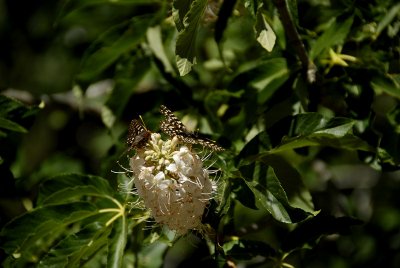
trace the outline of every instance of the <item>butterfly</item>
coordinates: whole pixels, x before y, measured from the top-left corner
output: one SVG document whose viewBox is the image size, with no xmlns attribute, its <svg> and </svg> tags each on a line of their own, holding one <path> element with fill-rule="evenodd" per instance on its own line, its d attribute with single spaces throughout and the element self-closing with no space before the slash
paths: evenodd
<svg viewBox="0 0 400 268">
<path fill-rule="evenodd" d="M 165 106 L 161 104 L 160 111 L 165 117 L 165 120 L 161 121 L 160 127 L 163 132 L 172 137 L 176 136 L 181 142 L 189 144 L 198 144 L 204 147 L 206 147 L 214 151 L 223 151 L 224 149 L 216 144 L 214 141 L 207 139 L 199 137 L 192 132 L 188 131 L 182 122 Z"/>
<path fill-rule="evenodd" d="M 149 138 L 150 140 L 151 133 L 150 131 L 146 129 L 140 121 L 136 119 L 133 119 L 130 124 L 128 130 L 128 132 L 127 143 L 131 150 L 132 149 L 140 149 L 144 147 L 148 142 Z"/>
</svg>

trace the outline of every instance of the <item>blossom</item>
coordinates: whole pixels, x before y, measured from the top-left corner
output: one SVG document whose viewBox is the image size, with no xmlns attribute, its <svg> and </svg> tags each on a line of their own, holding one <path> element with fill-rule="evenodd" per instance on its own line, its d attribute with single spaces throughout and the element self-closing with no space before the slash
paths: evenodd
<svg viewBox="0 0 400 268">
<path fill-rule="evenodd" d="M 340 47 L 339 46 L 336 52 L 331 48 L 329 50 L 329 58 L 327 59 L 323 59 L 322 58 L 321 63 L 329 65 L 326 71 L 327 74 L 331 68 L 336 65 L 340 66 L 347 67 L 349 66 L 347 62 L 345 61 L 352 62 L 356 62 L 357 60 L 357 58 L 353 56 L 345 54 L 341 54 L 341 52 L 342 48 Z"/>
<path fill-rule="evenodd" d="M 148 143 L 144 149 L 137 150 L 137 154 L 130 159 L 130 166 L 133 173 L 133 180 L 138 194 L 144 201 L 145 206 L 149 209 L 156 222 L 168 226 L 171 230 L 175 230 L 178 235 L 182 235 L 186 233 L 191 229 L 198 229 L 201 225 L 201 220 L 204 210 L 212 196 L 213 188 L 213 184 L 209 178 L 209 173 L 203 166 L 203 162 L 199 156 L 186 146 L 180 145 L 177 137 L 164 141 L 158 133 L 153 133 Z"/>
</svg>

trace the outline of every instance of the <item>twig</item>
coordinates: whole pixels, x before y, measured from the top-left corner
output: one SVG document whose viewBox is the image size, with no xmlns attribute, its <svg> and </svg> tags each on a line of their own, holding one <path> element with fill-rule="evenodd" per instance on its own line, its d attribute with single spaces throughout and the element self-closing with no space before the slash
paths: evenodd
<svg viewBox="0 0 400 268">
<path fill-rule="evenodd" d="M 303 67 L 307 72 L 307 81 L 310 83 L 314 83 L 316 79 L 316 75 L 317 69 L 313 61 L 309 59 L 307 52 L 301 40 L 294 23 L 292 18 L 289 12 L 286 0 L 273 0 L 274 4 L 278 10 L 283 25 L 289 41 L 292 45 L 301 62 Z"/>
</svg>

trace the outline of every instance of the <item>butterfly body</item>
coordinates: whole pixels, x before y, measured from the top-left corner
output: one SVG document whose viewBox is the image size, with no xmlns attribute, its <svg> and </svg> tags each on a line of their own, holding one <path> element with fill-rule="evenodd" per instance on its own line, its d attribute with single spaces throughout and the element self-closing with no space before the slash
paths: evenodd
<svg viewBox="0 0 400 268">
<path fill-rule="evenodd" d="M 133 120 L 132 120 L 129 126 L 128 133 L 127 141 L 128 147 L 129 145 L 131 149 L 140 149 L 144 147 L 148 142 L 150 138 L 151 134 L 151 132 L 144 127 L 139 120 L 135 119 Z"/>
<path fill-rule="evenodd" d="M 223 151 L 224 149 L 216 144 L 214 141 L 207 139 L 199 137 L 192 132 L 188 131 L 182 122 L 165 106 L 161 104 L 160 111 L 166 118 L 161 122 L 160 127 L 163 132 L 172 137 L 177 137 L 182 143 L 193 144 L 198 144 L 208 148 L 214 151 Z"/>
</svg>

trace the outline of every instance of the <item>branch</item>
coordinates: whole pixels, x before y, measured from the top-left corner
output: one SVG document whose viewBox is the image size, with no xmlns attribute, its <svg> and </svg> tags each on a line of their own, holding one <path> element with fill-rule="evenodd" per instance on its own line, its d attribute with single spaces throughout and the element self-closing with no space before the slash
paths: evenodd
<svg viewBox="0 0 400 268">
<path fill-rule="evenodd" d="M 274 4 L 278 10 L 280 15 L 281 21 L 285 29 L 286 34 L 289 41 L 292 45 L 301 62 L 303 67 L 307 72 L 307 81 L 310 83 L 314 83 L 316 79 L 316 75 L 317 69 L 313 61 L 309 59 L 307 52 L 301 40 L 294 23 L 292 18 L 289 12 L 286 0 L 273 0 Z"/>
</svg>

